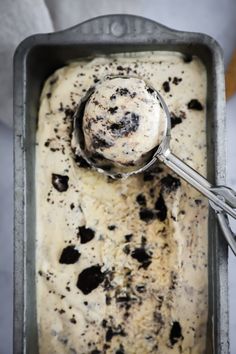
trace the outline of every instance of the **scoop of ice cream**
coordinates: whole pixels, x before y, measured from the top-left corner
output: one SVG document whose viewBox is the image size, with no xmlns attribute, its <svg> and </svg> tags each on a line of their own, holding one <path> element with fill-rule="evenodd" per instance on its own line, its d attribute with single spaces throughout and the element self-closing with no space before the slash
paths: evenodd
<svg viewBox="0 0 236 354">
<path fill-rule="evenodd" d="M 83 118 L 83 128 L 85 148 L 89 154 L 96 154 L 114 163 L 126 166 L 133 165 L 143 157 L 147 153 L 159 144 L 160 136 L 160 114 L 161 108 L 155 92 L 142 79 L 131 77 L 109 77 L 97 84 L 94 92 L 90 97 L 85 107 Z"/>
</svg>

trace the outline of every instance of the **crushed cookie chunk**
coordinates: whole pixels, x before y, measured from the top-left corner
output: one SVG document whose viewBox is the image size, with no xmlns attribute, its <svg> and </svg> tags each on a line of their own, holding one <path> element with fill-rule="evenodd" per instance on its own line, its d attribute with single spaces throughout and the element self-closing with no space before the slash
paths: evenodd
<svg viewBox="0 0 236 354">
<path fill-rule="evenodd" d="M 96 349 L 93 350 L 89 353 L 92 354 L 102 354 L 102 352 L 100 350 Z"/>
<path fill-rule="evenodd" d="M 142 194 L 138 194 L 136 198 L 137 203 L 141 206 L 146 206 L 147 202 L 146 201 L 146 197 Z"/>
<path fill-rule="evenodd" d="M 79 252 L 75 247 L 75 245 L 70 245 L 63 249 L 63 250 L 59 259 L 59 263 L 64 264 L 73 264 L 77 262 L 78 261 L 81 254 Z"/>
<path fill-rule="evenodd" d="M 113 231 L 116 229 L 116 225 L 109 225 L 108 228 L 108 230 Z"/>
<path fill-rule="evenodd" d="M 67 191 L 68 187 L 68 185 L 69 177 L 65 175 L 61 175 L 52 173 L 52 184 L 56 190 L 60 192 L 64 192 Z"/>
<path fill-rule="evenodd" d="M 111 328 L 113 327 L 108 327 L 106 334 L 105 340 L 107 341 L 105 342 L 110 342 L 114 336 L 126 336 L 126 334 L 124 330 L 121 326 L 121 325 L 116 326 L 118 327 Z"/>
<path fill-rule="evenodd" d="M 172 84 L 178 85 L 182 80 L 182 78 L 174 77 L 172 82 L 174 83 Z"/>
<path fill-rule="evenodd" d="M 93 134 L 92 139 L 92 146 L 94 149 L 103 148 L 108 148 L 114 145 L 115 144 L 110 141 L 107 141 L 107 140 L 97 135 Z"/>
<path fill-rule="evenodd" d="M 130 242 L 133 236 L 133 234 L 128 234 L 124 236 L 126 241 L 126 242 Z"/>
<path fill-rule="evenodd" d="M 180 340 L 184 338 L 182 335 L 182 329 L 179 322 L 178 321 L 174 321 L 171 328 L 169 338 L 170 342 L 172 346 L 175 344 Z"/>
<path fill-rule="evenodd" d="M 163 177 L 160 181 L 163 189 L 169 193 L 175 191 L 181 186 L 181 182 L 180 179 L 177 178 L 172 176 L 173 175 L 168 174 L 167 176 Z"/>
<path fill-rule="evenodd" d="M 85 269 L 79 274 L 76 286 L 86 295 L 90 293 L 98 287 L 104 280 L 104 273 L 101 272 L 101 266 L 99 265 L 95 265 Z"/>
<path fill-rule="evenodd" d="M 81 244 L 84 244 L 90 241 L 94 238 L 95 234 L 95 231 L 90 228 L 86 228 L 85 226 L 81 226 L 80 228 L 79 226 L 79 231 L 77 235 L 79 237 Z"/>
<path fill-rule="evenodd" d="M 195 199 L 194 201 L 196 205 L 200 205 L 202 202 L 202 200 L 200 199 Z"/>
<path fill-rule="evenodd" d="M 130 252 L 130 246 L 129 245 L 125 245 L 123 249 L 123 252 L 128 255 Z"/>
<path fill-rule="evenodd" d="M 166 219 L 167 215 L 167 208 L 165 204 L 164 198 L 163 197 L 161 193 L 155 204 L 155 209 L 158 210 L 157 217 L 160 221 L 164 221 Z"/>
<path fill-rule="evenodd" d="M 131 112 L 127 111 L 126 113 L 125 111 L 125 116 L 119 120 L 119 122 L 111 124 L 112 125 L 108 126 L 108 129 L 110 129 L 112 133 L 113 134 L 118 137 L 127 136 L 131 133 L 136 132 L 139 126 L 139 119 L 140 119 L 139 115 L 133 112 Z"/>
<path fill-rule="evenodd" d="M 163 89 L 166 93 L 170 91 L 170 85 L 168 81 L 165 81 L 162 86 L 163 88 Z"/>
<path fill-rule="evenodd" d="M 126 88 L 117 88 L 116 91 L 116 93 L 122 96 L 126 96 L 126 95 L 130 94 L 130 91 Z"/>
<path fill-rule="evenodd" d="M 117 112 L 118 108 L 117 106 L 113 107 L 110 107 L 108 110 L 109 113 L 114 114 Z"/>
<path fill-rule="evenodd" d="M 140 263 L 142 264 L 142 268 L 147 269 L 148 267 L 151 263 L 151 257 L 146 251 L 144 248 L 140 247 L 141 248 L 137 248 L 131 252 L 131 257 L 135 259 Z"/>
<path fill-rule="evenodd" d="M 121 343 L 120 346 L 116 351 L 115 354 L 125 354 L 125 350 L 123 345 Z"/>
<path fill-rule="evenodd" d="M 203 106 L 200 102 L 200 101 L 196 99 L 192 99 L 192 101 L 191 99 L 187 105 L 188 109 L 193 110 L 201 111 L 203 110 Z"/>
<path fill-rule="evenodd" d="M 156 218 L 156 215 L 152 209 L 144 208 L 140 210 L 139 215 L 140 219 L 146 222 L 148 222 Z"/>
<path fill-rule="evenodd" d="M 177 125 L 181 123 L 182 123 L 182 117 L 180 116 L 176 116 L 172 111 L 170 115 L 171 124 L 171 128 L 173 128 Z"/>
</svg>

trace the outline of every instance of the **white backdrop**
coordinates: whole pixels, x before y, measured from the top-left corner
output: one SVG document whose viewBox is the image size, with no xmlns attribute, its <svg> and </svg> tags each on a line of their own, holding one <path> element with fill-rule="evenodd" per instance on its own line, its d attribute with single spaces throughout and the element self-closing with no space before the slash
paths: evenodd
<svg viewBox="0 0 236 354">
<path fill-rule="evenodd" d="M 236 0 L 91 0 L 0 0 L 0 77 L 1 81 L 0 90 L 0 162 L 1 171 L 0 176 L 0 200 L 1 204 L 0 215 L 0 354 L 12 354 L 12 302 L 13 296 L 12 283 L 13 261 L 13 169 L 12 154 L 12 58 L 14 50 L 18 43 L 27 36 L 34 33 L 50 32 L 72 26 L 89 18 L 105 14 L 118 13 L 124 13 L 135 14 L 150 18 L 175 29 L 202 32 L 209 34 L 219 41 L 224 50 L 226 64 L 236 46 Z M 236 96 L 227 103 L 227 183 L 236 190 Z M 236 270 L 236 260 L 230 252 L 229 263 L 230 307 L 230 332 L 231 354 L 236 354 L 236 278 L 234 274 Z"/>
</svg>

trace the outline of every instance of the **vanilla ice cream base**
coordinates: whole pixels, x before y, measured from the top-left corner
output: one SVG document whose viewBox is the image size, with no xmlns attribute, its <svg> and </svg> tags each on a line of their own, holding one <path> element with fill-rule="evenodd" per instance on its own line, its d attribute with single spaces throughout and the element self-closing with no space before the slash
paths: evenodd
<svg viewBox="0 0 236 354">
<path fill-rule="evenodd" d="M 207 300 L 207 243 L 208 203 L 199 193 L 160 163 L 151 172 L 131 177 L 126 180 L 114 181 L 90 169 L 79 157 L 75 157 L 71 144 L 74 112 L 79 101 L 91 86 L 104 75 L 129 74 L 137 75 L 145 79 L 162 94 L 172 114 L 172 131 L 171 148 L 173 152 L 200 173 L 206 176 L 206 70 L 201 61 L 195 57 L 188 61 L 181 53 L 165 52 L 146 52 L 142 53 L 119 54 L 75 62 L 58 70 L 46 81 L 41 95 L 38 124 L 36 154 L 36 255 L 37 313 L 40 354 L 125 353 L 131 354 L 162 353 L 200 354 L 205 352 L 207 315 L 208 311 Z M 97 268 L 97 279 L 92 273 L 88 288 L 83 288 L 80 283 L 85 270 Z M 66 257 L 68 249 L 73 249 L 73 254 Z M 82 238 L 84 231 L 87 239 Z"/>
</svg>

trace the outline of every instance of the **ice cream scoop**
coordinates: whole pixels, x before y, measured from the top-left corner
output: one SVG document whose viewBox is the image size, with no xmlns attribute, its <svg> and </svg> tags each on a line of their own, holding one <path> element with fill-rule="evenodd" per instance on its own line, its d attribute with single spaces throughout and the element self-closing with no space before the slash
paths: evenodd
<svg viewBox="0 0 236 354">
<path fill-rule="evenodd" d="M 213 187 L 207 180 L 196 171 L 182 161 L 170 151 L 170 139 L 171 135 L 170 114 L 167 106 L 160 93 L 140 78 L 119 76 L 105 78 L 95 86 L 90 89 L 80 103 L 75 115 L 73 144 L 77 154 L 81 155 L 93 168 L 113 178 L 126 178 L 133 174 L 143 172 L 159 161 L 161 161 L 208 198 L 213 209 L 219 213 L 224 211 L 236 219 L 236 193 L 231 188 L 224 186 Z"/>
<path fill-rule="evenodd" d="M 101 162 L 102 157 L 112 163 L 122 167 L 137 165 L 144 157 L 148 153 L 160 143 L 161 139 L 161 131 L 165 118 L 161 119 L 162 111 L 158 100 L 155 91 L 151 90 L 143 80 L 135 77 L 115 77 L 109 76 L 97 84 L 93 93 L 88 99 L 84 111 L 83 118 L 84 148 L 90 157 L 99 154 Z"/>
</svg>

